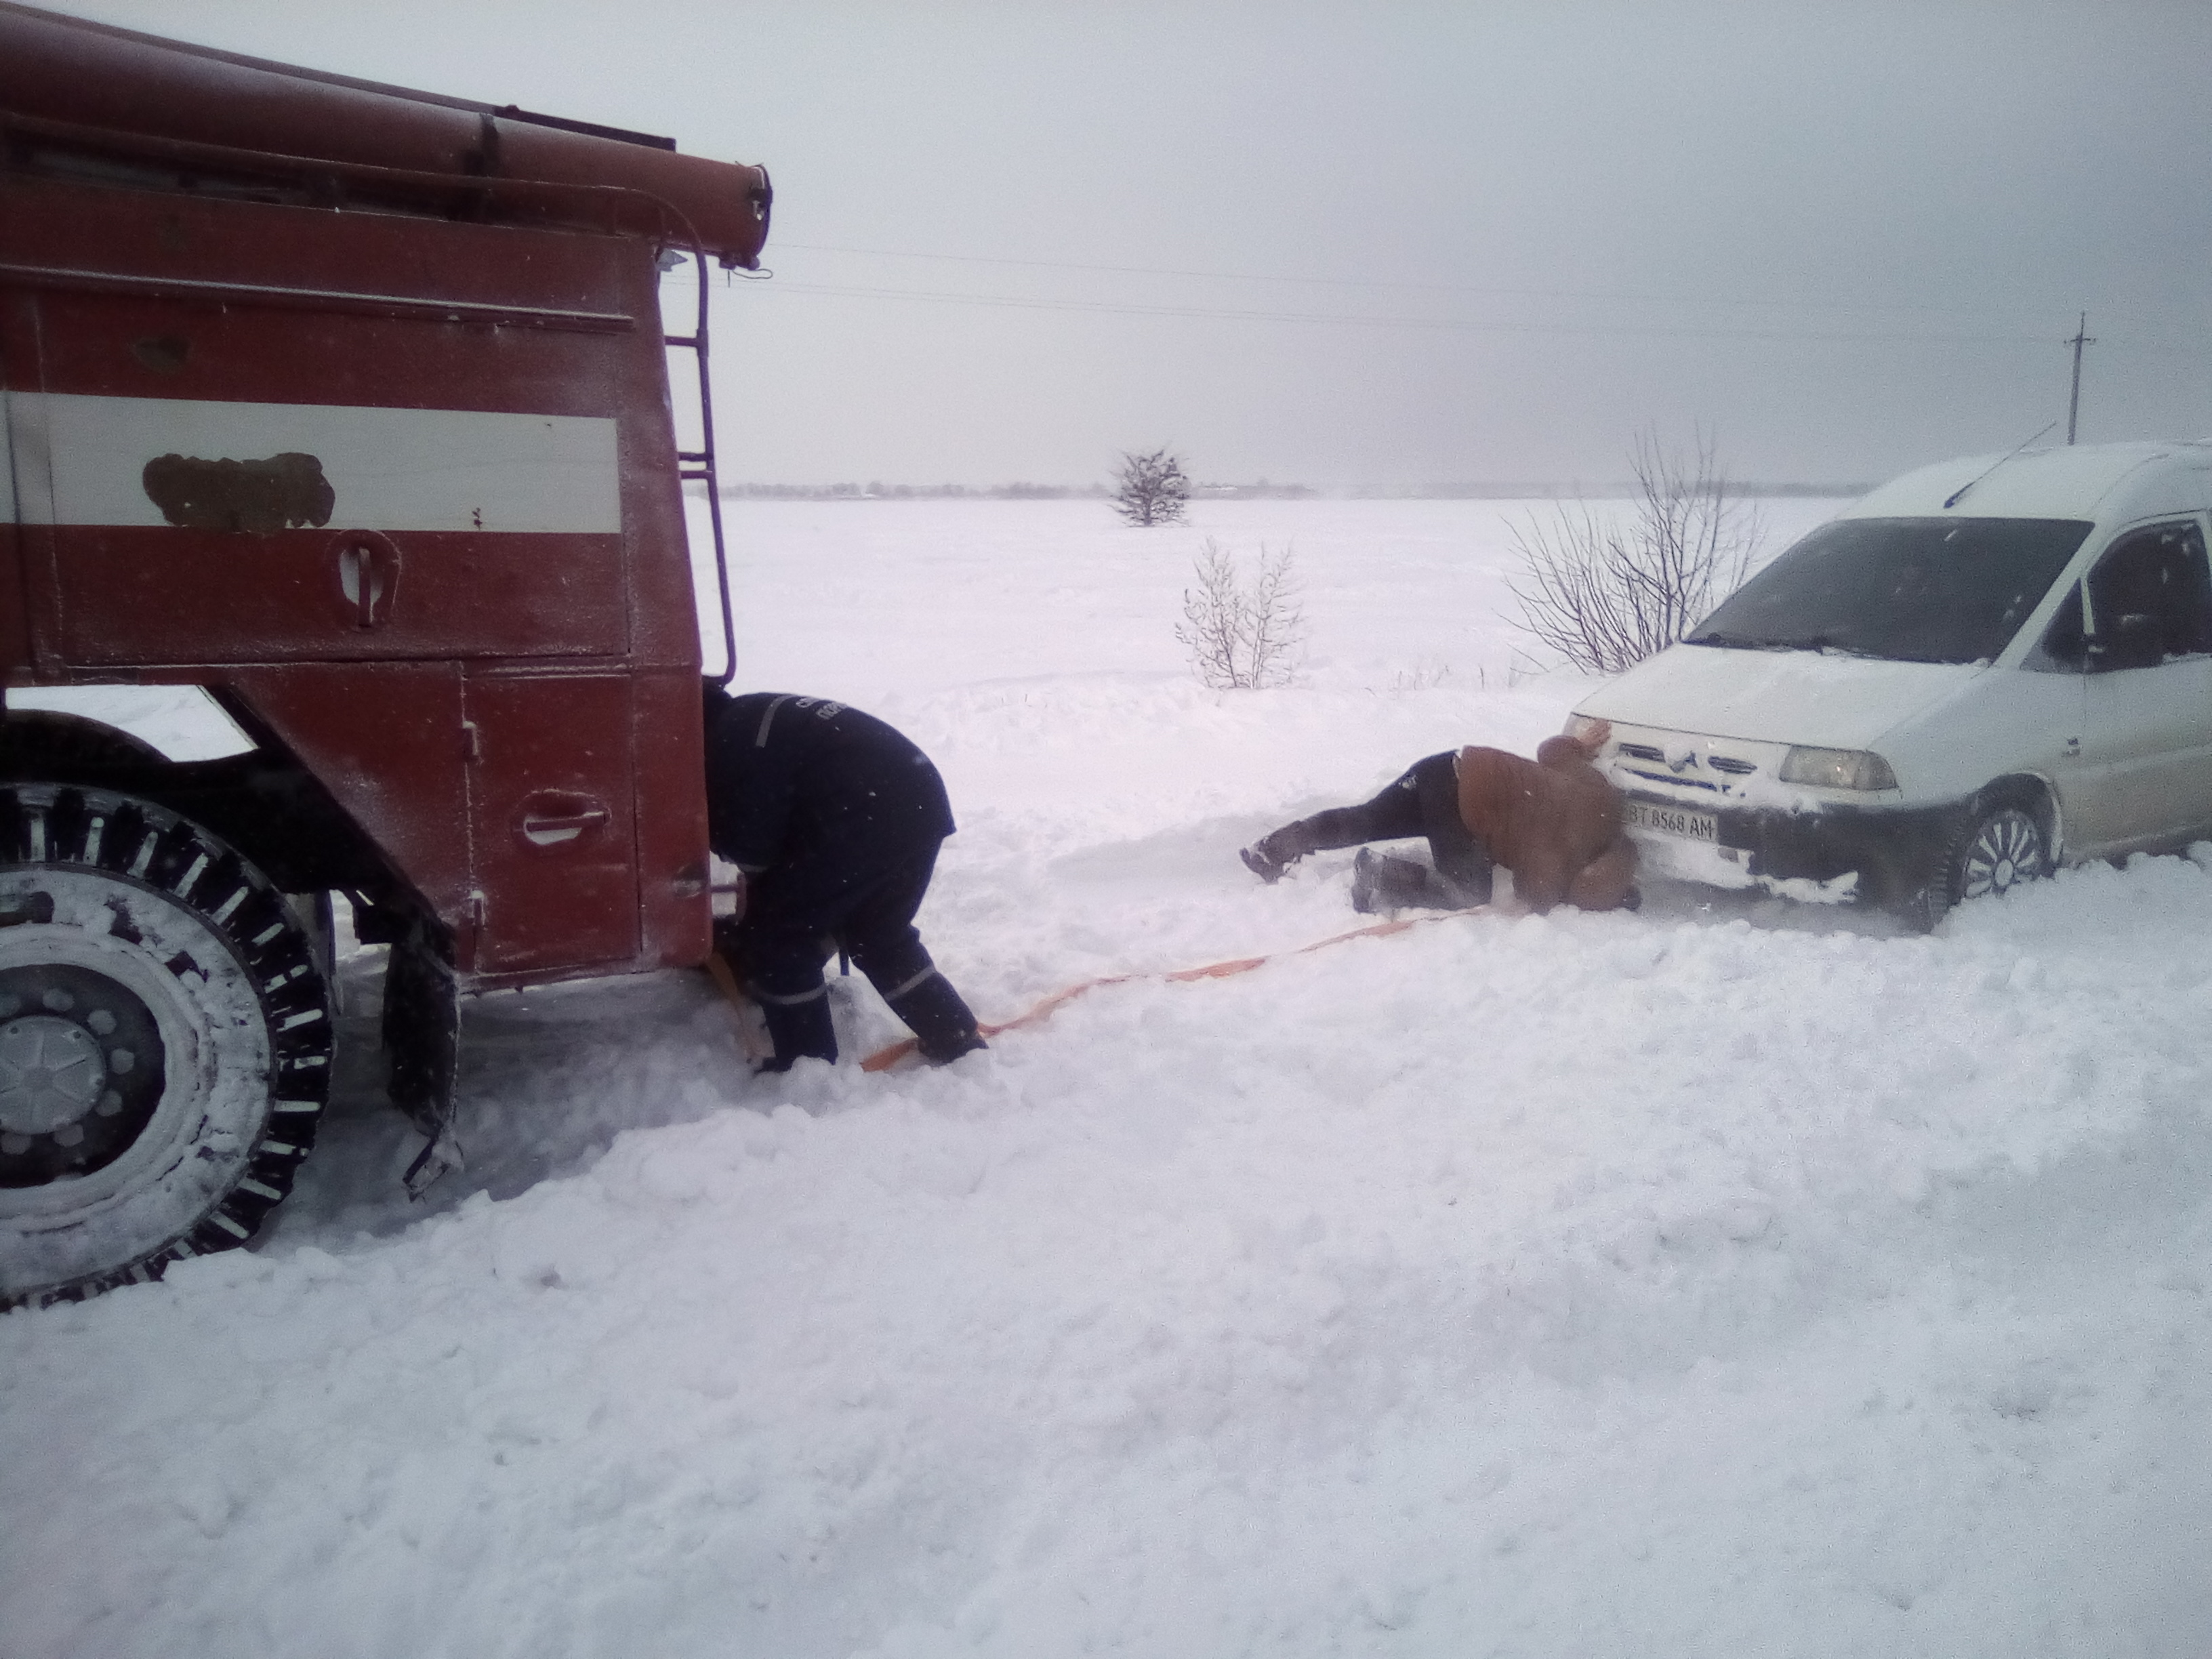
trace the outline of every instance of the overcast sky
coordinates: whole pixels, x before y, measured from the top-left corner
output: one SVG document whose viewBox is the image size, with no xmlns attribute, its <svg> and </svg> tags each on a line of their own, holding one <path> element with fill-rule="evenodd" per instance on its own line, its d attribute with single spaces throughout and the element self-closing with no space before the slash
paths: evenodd
<svg viewBox="0 0 2212 1659">
<path fill-rule="evenodd" d="M 71 0 L 59 9 L 286 61 L 674 136 L 684 150 L 768 166 L 778 188 L 767 282 L 717 285 L 714 309 L 726 477 L 769 482 L 1096 482 L 1123 450 L 1171 442 L 1200 477 L 1346 486 L 1618 477 L 1635 431 L 1714 432 L 1731 471 L 1757 480 L 1869 481 L 1948 455 L 2008 447 L 2067 414 L 2070 333 L 2089 312 L 2081 439 L 2212 435 L 2212 4 L 1757 4 L 1068 3 L 416 0 Z"/>
</svg>

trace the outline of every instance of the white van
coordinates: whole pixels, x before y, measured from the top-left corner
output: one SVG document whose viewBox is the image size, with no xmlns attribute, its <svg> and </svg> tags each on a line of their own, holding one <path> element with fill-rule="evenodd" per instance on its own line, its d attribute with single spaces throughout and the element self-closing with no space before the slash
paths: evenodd
<svg viewBox="0 0 2212 1659">
<path fill-rule="evenodd" d="M 2046 873 L 2056 863 L 2179 848 L 2212 836 L 2212 570 L 2206 562 L 2212 443 L 2135 443 L 2033 450 L 1961 459 L 1917 471 L 1874 492 L 1777 556 L 1690 634 L 1583 701 L 1568 730 L 1613 722 L 1599 762 L 1620 789 L 1647 867 L 1687 879 L 1880 904 L 1924 926 L 1956 902 Z"/>
</svg>

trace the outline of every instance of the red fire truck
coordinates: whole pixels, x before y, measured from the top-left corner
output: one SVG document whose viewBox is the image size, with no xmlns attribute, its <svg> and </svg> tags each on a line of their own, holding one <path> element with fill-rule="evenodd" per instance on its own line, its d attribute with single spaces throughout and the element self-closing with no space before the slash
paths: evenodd
<svg viewBox="0 0 2212 1659">
<path fill-rule="evenodd" d="M 771 203 L 763 171 L 680 155 L 668 140 L 280 65 L 0 3 L 0 687 L 181 684 L 204 688 L 254 744 L 227 760 L 182 762 L 87 717 L 11 708 L 0 726 L 0 1306 L 88 1293 L 249 1239 L 290 1188 L 328 1095 L 334 1043 L 326 923 L 333 893 L 349 902 L 357 937 L 391 946 L 382 1028 L 393 1097 L 429 1137 L 415 1181 L 450 1163 L 458 996 L 472 990 L 699 963 L 708 952 L 709 901 L 701 757 L 701 648 L 681 491 L 716 472 L 707 392 L 707 264 L 756 268 Z M 667 368 L 671 347 L 697 359 L 700 447 L 678 449 Z M 659 279 L 681 257 L 699 274 L 696 315 L 664 324 Z"/>
</svg>

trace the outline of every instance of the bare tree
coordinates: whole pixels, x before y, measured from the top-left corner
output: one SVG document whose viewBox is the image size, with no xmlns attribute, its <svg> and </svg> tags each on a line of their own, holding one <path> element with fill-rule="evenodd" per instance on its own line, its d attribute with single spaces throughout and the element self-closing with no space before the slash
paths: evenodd
<svg viewBox="0 0 2212 1659">
<path fill-rule="evenodd" d="M 1209 537 L 1194 563 L 1198 586 L 1183 590 L 1182 601 L 1183 623 L 1176 626 L 1175 637 L 1183 645 L 1199 677 L 1207 686 L 1218 689 L 1237 686 L 1242 663 L 1243 605 L 1238 574 L 1230 556 Z"/>
<path fill-rule="evenodd" d="M 1288 548 L 1271 560 L 1263 543 L 1245 605 L 1246 684 L 1254 689 L 1288 684 L 1295 674 L 1306 630 L 1300 596 L 1301 587 L 1293 572 L 1291 550 Z"/>
<path fill-rule="evenodd" d="M 1295 673 L 1306 626 L 1290 550 L 1272 557 L 1262 545 L 1256 573 L 1248 586 L 1230 554 L 1208 538 L 1195 562 L 1196 586 L 1183 591 L 1183 622 L 1174 629 L 1201 681 L 1211 689 L 1258 689 L 1288 684 Z"/>
<path fill-rule="evenodd" d="M 1115 508 L 1130 525 L 1143 527 L 1176 523 L 1183 520 L 1191 485 L 1177 458 L 1164 447 L 1146 454 L 1124 453 L 1121 465 L 1115 471 Z"/>
<path fill-rule="evenodd" d="M 1585 672 L 1617 673 L 1679 640 L 1742 581 L 1765 532 L 1758 510 L 1731 491 L 1709 434 L 1699 432 L 1692 458 L 1664 447 L 1652 430 L 1638 433 L 1631 459 L 1637 491 L 1626 524 L 1602 520 L 1587 502 L 1559 503 L 1548 526 L 1533 519 L 1513 532 L 1524 574 L 1507 586 L 1522 609 L 1519 627 Z"/>
</svg>

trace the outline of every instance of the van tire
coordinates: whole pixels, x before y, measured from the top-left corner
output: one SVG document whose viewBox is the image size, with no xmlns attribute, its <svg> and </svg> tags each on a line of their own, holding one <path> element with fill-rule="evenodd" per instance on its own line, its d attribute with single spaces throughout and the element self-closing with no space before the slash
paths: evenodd
<svg viewBox="0 0 2212 1659">
<path fill-rule="evenodd" d="M 0 1307 L 70 1299 L 160 1275 L 172 1261 L 244 1244 L 289 1192 L 328 1096 L 333 1027 L 327 983 L 294 909 L 260 872 L 205 830 L 155 804 L 118 793 L 49 782 L 0 785 Z"/>
<path fill-rule="evenodd" d="M 1952 848 L 1946 865 L 1949 902 L 1954 904 L 1972 898 L 2000 895 L 2025 882 L 2040 879 L 2051 873 L 2049 840 L 2040 817 L 2022 802 L 2011 802 L 1994 806 L 1975 816 Z"/>
<path fill-rule="evenodd" d="M 2004 894 L 2025 882 L 2046 878 L 2053 869 L 2051 822 L 2047 800 L 2024 789 L 1981 799 L 1966 813 L 1926 881 L 1893 908 L 1899 919 L 1917 932 L 1929 931 L 1956 905 L 1967 899 Z"/>
</svg>

